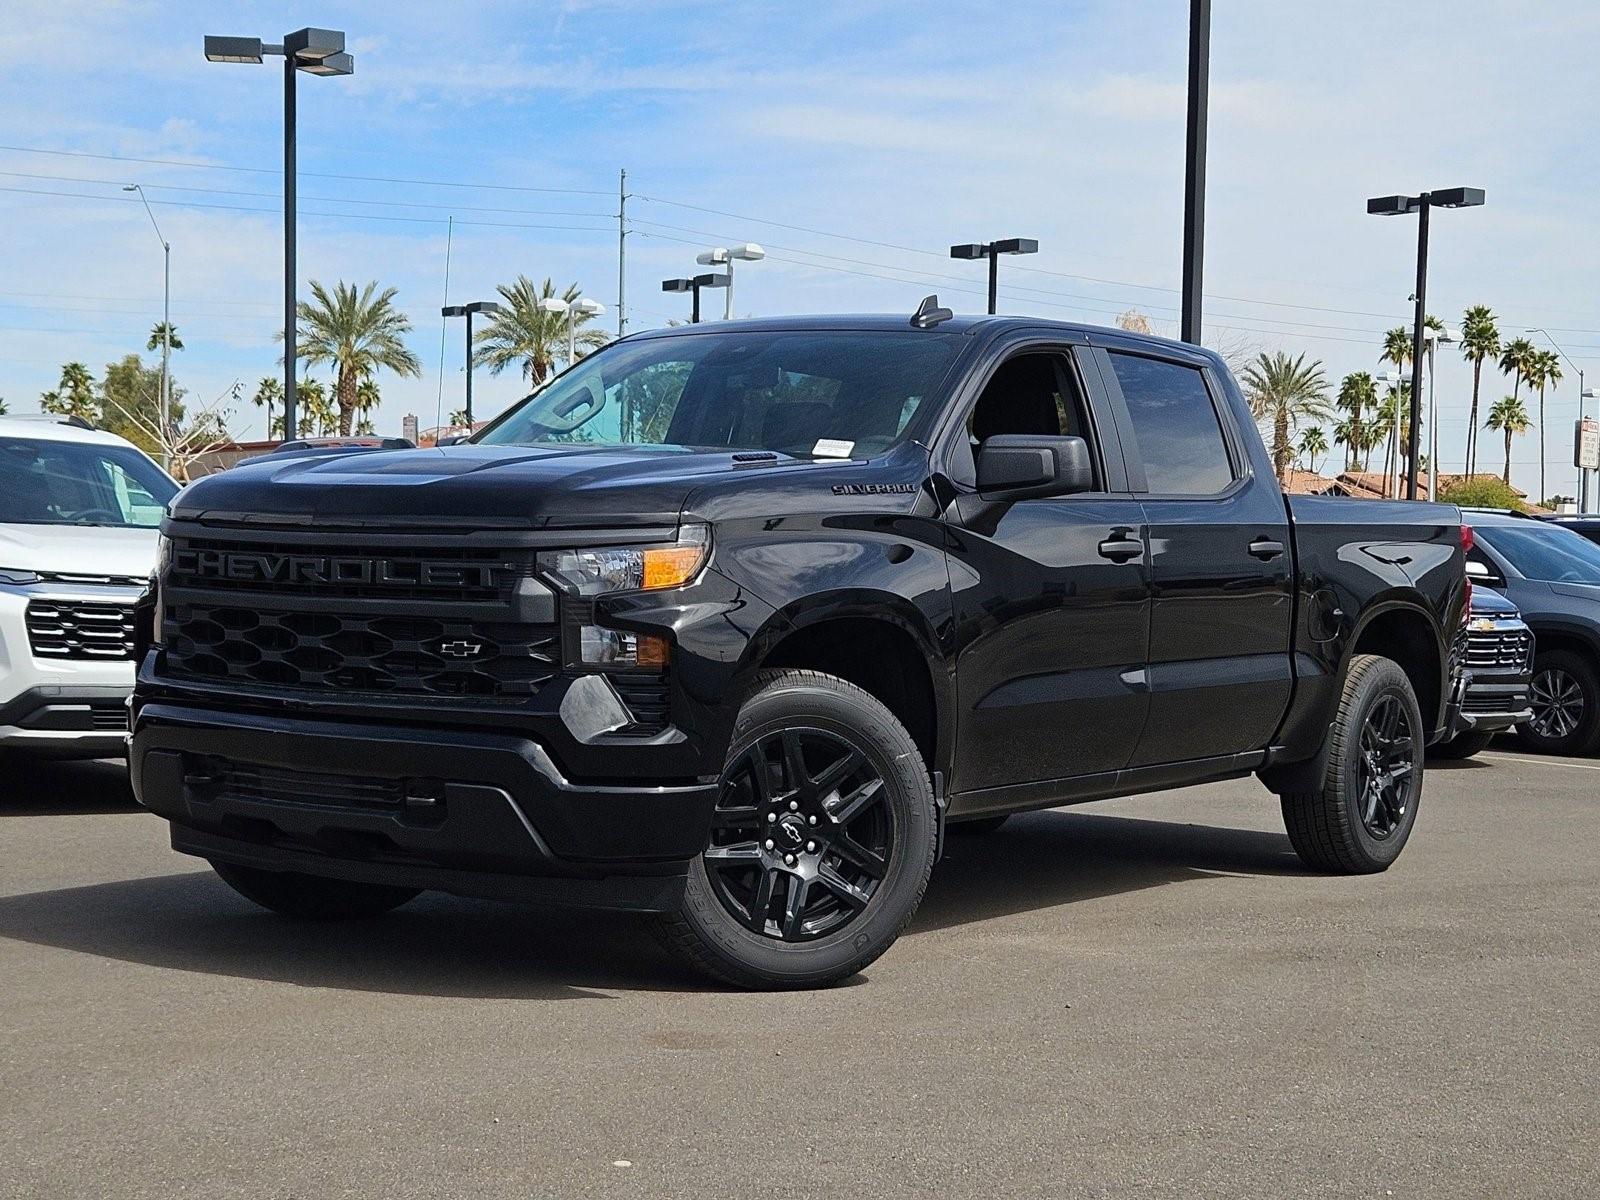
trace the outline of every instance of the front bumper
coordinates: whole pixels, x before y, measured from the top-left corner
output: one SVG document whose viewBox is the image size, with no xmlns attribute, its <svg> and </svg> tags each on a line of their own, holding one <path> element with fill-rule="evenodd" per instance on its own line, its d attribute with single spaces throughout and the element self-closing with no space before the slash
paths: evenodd
<svg viewBox="0 0 1600 1200">
<path fill-rule="evenodd" d="M 689 862 L 705 845 L 717 788 L 711 781 L 663 785 L 570 782 L 545 750 L 536 740 L 506 732 L 320 721 L 150 702 L 136 711 L 129 758 L 134 791 L 141 803 L 170 822 L 173 848 L 181 852 L 257 867 L 501 899 L 552 901 L 594 907 L 666 912 L 677 906 Z"/>
</svg>

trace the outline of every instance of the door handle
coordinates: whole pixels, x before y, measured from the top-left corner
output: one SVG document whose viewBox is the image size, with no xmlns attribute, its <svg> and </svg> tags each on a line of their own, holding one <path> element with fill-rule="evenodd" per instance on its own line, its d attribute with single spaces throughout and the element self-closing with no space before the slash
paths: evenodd
<svg viewBox="0 0 1600 1200">
<path fill-rule="evenodd" d="M 1124 562 L 1143 555 L 1146 546 L 1141 539 L 1121 536 L 1099 542 L 1098 552 L 1101 557 L 1117 562 Z"/>
<path fill-rule="evenodd" d="M 1286 552 L 1283 542 L 1262 537 L 1251 542 L 1248 548 L 1248 553 L 1252 556 L 1263 561 L 1269 561 L 1281 556 Z"/>
</svg>

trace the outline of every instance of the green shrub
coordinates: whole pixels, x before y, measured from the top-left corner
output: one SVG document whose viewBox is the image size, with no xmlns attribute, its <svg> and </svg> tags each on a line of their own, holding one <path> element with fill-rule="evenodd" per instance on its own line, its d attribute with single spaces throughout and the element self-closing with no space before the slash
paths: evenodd
<svg viewBox="0 0 1600 1200">
<path fill-rule="evenodd" d="M 1441 500 L 1462 506 L 1509 509 L 1519 511 L 1525 510 L 1527 506 L 1517 492 L 1507 484 L 1498 479 L 1477 477 L 1453 482 L 1441 490 Z"/>
</svg>

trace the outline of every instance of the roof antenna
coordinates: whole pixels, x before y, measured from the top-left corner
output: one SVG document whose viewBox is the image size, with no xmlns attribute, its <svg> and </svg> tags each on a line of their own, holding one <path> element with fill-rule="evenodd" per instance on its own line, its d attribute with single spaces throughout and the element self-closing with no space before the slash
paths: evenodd
<svg viewBox="0 0 1600 1200">
<path fill-rule="evenodd" d="M 913 327 L 921 329 L 931 328 L 954 317 L 952 310 L 940 307 L 937 294 L 926 296 L 910 319 L 910 323 Z"/>
</svg>

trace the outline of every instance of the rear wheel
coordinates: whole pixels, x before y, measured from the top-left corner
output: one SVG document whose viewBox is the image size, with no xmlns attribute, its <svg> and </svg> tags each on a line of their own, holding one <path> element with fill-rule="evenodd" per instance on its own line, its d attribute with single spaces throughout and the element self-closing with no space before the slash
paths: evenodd
<svg viewBox="0 0 1600 1200">
<path fill-rule="evenodd" d="M 931 871 L 935 850 L 935 808 L 927 769 L 915 742 L 889 710 L 865 691 L 840 679 L 808 671 L 763 672 L 758 689 L 741 708 L 722 779 L 708 847 L 691 866 L 680 911 L 663 918 L 662 929 L 670 946 L 699 969 L 739 986 L 770 989 L 829 985 L 859 972 L 893 943 L 917 909 Z"/>
<path fill-rule="evenodd" d="M 1423 779 L 1424 723 L 1407 675 L 1394 661 L 1370 654 L 1353 657 L 1329 737 L 1328 756 L 1321 786 L 1315 790 L 1282 795 L 1281 800 L 1285 822 L 1292 845 L 1305 865 L 1340 874 L 1372 873 L 1384 870 L 1397 859 L 1415 824 Z"/>
<path fill-rule="evenodd" d="M 211 859 L 212 868 L 236 892 L 259 905 L 283 915 L 300 919 L 333 921 L 373 917 L 399 907 L 420 894 L 419 890 L 335 879 L 290 872 L 275 872 Z"/>
<path fill-rule="evenodd" d="M 1449 740 L 1437 744 L 1428 750 L 1428 757 L 1446 760 L 1462 760 L 1472 757 L 1489 746 L 1495 736 L 1494 732 L 1464 732 Z"/>
<path fill-rule="evenodd" d="M 1531 719 L 1516 727 L 1518 739 L 1529 749 L 1543 753 L 1575 756 L 1593 753 L 1600 738 L 1600 679 L 1588 658 L 1571 651 L 1556 649 L 1536 654 L 1530 688 Z"/>
</svg>

